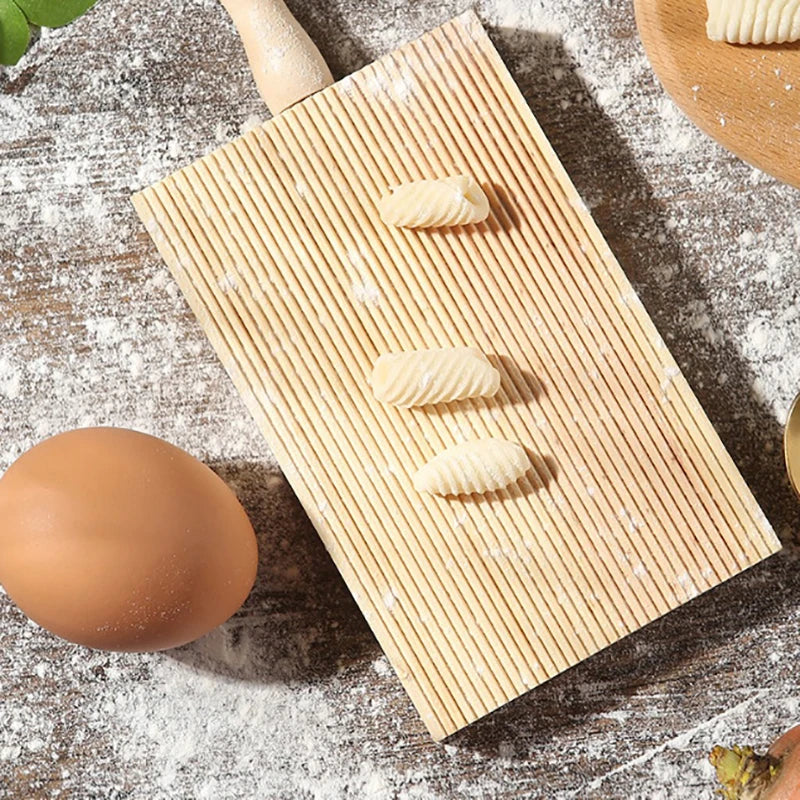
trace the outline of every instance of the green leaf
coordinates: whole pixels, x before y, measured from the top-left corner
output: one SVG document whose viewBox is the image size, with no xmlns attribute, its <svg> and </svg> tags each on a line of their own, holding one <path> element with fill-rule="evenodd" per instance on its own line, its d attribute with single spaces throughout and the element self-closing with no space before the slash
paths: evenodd
<svg viewBox="0 0 800 800">
<path fill-rule="evenodd" d="M 25 52 L 30 38 L 30 32 L 27 20 L 18 7 L 10 0 L 0 0 L 0 64 L 7 65 L 14 65 Z"/>
<path fill-rule="evenodd" d="M 14 0 L 31 24 L 39 26 L 53 28 L 68 24 L 88 10 L 97 0 Z"/>
</svg>

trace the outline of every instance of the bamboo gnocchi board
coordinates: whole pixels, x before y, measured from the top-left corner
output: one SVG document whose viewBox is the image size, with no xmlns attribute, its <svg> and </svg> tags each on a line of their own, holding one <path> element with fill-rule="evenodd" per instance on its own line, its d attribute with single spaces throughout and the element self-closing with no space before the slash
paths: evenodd
<svg viewBox="0 0 800 800">
<path fill-rule="evenodd" d="M 444 737 L 780 549 L 775 536 L 585 208 L 477 18 L 469 11 L 134 196 L 134 204 L 432 735 Z M 385 351 L 475 344 L 501 372 L 497 396 L 414 410 L 378 404 L 367 382 L 375 359 Z M 444 499 L 415 493 L 410 478 L 423 463 L 455 442 L 494 437 L 519 442 L 530 452 L 532 468 L 520 482 L 494 494 Z M 478 178 L 493 207 L 486 223 L 449 230 L 408 231 L 384 226 L 374 206 L 389 184 L 462 172 Z"/>
<path fill-rule="evenodd" d="M 800 161 L 797 156 L 800 144 L 800 43 L 773 45 L 739 45 L 710 41 L 706 33 L 707 5 L 701 0 L 635 0 L 636 17 L 641 39 L 654 70 L 668 93 L 685 114 L 702 130 L 744 160 L 790 184 L 800 188 Z"/>
</svg>

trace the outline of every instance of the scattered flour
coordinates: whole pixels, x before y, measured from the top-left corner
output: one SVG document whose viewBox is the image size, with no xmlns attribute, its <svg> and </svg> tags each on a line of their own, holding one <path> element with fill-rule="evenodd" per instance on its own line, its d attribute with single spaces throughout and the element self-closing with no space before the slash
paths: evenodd
<svg viewBox="0 0 800 800">
<path fill-rule="evenodd" d="M 0 78 L 0 471 L 36 441 L 70 427 L 98 424 L 125 425 L 165 437 L 211 463 L 236 487 L 255 522 L 265 554 L 258 587 L 240 614 L 208 638 L 172 654 L 140 655 L 94 653 L 55 640 L 28 623 L 0 591 L 0 797 L 102 797 L 106 800 L 401 798 L 499 797 L 511 785 L 522 796 L 591 800 L 636 795 L 691 800 L 708 793 L 711 772 L 701 755 L 711 744 L 751 734 L 763 745 L 799 710 L 791 657 L 740 659 L 741 627 L 728 622 L 730 636 L 706 642 L 703 665 L 736 663 L 735 671 L 714 673 L 715 693 L 703 691 L 684 707 L 685 692 L 704 679 L 682 652 L 669 653 L 672 628 L 655 626 L 508 707 L 443 747 L 429 738 L 274 464 L 274 460 L 130 207 L 129 194 L 259 124 L 265 114 L 230 26 L 214 0 L 156 6 L 135 0 L 103 3 L 71 27 L 43 32 L 33 50 Z M 796 193 L 741 163 L 696 131 L 658 88 L 638 41 L 629 4 L 564 0 L 478 0 L 479 12 L 659 328 L 747 477 L 768 501 L 773 522 L 790 537 L 799 520 L 776 487 L 780 453 L 775 431 L 800 383 L 800 298 L 797 283 L 800 225 L 796 220 Z M 307 7 L 309 25 L 326 34 L 325 51 L 343 75 L 464 9 L 456 0 L 426 4 L 344 2 Z M 796 639 L 797 611 L 785 605 L 752 647 Z M 742 595 L 753 596 L 760 573 L 788 586 L 795 572 L 779 572 L 792 555 L 737 579 Z M 376 94 L 402 101 L 413 96 L 413 84 L 403 76 L 371 85 Z M 375 305 L 381 294 L 352 258 L 354 298 Z M 636 652 L 634 682 L 616 666 L 628 647 Z M 458 536 L 468 532 L 466 515 L 454 515 Z M 580 680 L 596 681 L 585 695 L 574 688 Z M 717 625 L 726 625 L 725 608 L 715 607 Z M 345 96 L 353 89 L 347 77 L 338 86 Z"/>
<path fill-rule="evenodd" d="M 379 288 L 371 282 L 367 280 L 361 280 L 352 283 L 351 290 L 354 300 L 358 303 L 374 306 L 380 306 L 381 293 Z"/>
<path fill-rule="evenodd" d="M 384 606 L 388 611 L 392 612 L 397 604 L 398 600 L 397 594 L 394 589 L 390 588 L 384 594 L 382 600 Z"/>
</svg>

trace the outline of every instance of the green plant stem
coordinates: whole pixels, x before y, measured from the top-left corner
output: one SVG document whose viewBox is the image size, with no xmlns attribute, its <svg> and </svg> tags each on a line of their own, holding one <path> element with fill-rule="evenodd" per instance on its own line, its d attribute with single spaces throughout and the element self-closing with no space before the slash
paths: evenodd
<svg viewBox="0 0 800 800">
<path fill-rule="evenodd" d="M 718 779 L 723 787 L 719 792 L 725 800 L 759 800 L 772 783 L 779 770 L 780 761 L 769 755 L 760 756 L 750 747 L 735 746 L 729 749 L 716 745 L 709 755 L 709 759 L 716 770 Z"/>
</svg>

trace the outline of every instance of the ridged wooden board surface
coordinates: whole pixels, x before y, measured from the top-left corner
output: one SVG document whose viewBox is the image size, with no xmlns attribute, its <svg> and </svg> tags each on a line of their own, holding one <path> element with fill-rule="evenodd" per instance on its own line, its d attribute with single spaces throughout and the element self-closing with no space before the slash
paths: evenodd
<svg viewBox="0 0 800 800">
<path fill-rule="evenodd" d="M 442 738 L 778 550 L 778 541 L 593 222 L 475 15 L 469 11 L 133 197 L 136 207 L 433 736 Z M 368 381 L 375 358 L 387 351 L 473 344 L 488 354 L 503 376 L 495 398 L 410 410 L 383 406 L 373 398 Z M 487 437 L 507 438 L 528 448 L 534 469 L 519 484 L 490 495 L 443 499 L 415 493 L 410 477 L 424 462 L 456 442 Z M 460 172 L 475 175 L 489 195 L 493 210 L 486 223 L 461 229 L 411 232 L 383 226 L 374 205 L 390 184 Z"/>
</svg>

